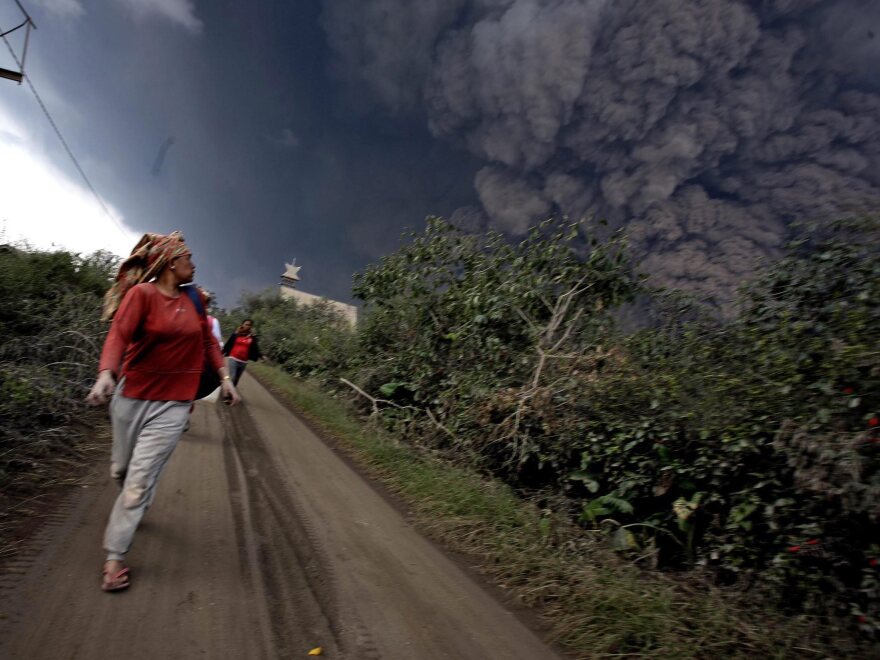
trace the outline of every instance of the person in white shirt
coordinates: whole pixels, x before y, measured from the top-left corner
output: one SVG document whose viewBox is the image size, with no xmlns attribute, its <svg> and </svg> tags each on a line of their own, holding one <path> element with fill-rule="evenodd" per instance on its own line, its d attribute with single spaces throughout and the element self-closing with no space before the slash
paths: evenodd
<svg viewBox="0 0 880 660">
<path fill-rule="evenodd" d="M 208 313 L 207 319 L 211 332 L 217 341 L 221 349 L 223 346 L 222 331 L 218 320 Z M 202 288 L 201 291 L 206 300 L 206 305 L 211 305 L 215 297 L 213 293 Z"/>
</svg>

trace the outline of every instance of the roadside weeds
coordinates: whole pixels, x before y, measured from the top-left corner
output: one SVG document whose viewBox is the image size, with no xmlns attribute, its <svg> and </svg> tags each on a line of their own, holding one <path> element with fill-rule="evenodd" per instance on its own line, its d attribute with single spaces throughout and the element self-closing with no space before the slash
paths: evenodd
<svg viewBox="0 0 880 660">
<path fill-rule="evenodd" d="M 66 429 L 64 444 L 56 442 L 48 446 L 35 439 L 27 446 L 20 446 L 12 457 L 21 464 L 0 489 L 0 565 L 15 558 L 23 544 L 54 510 L 62 498 L 69 494 L 71 488 L 86 484 L 99 461 L 106 455 L 110 442 L 109 419 L 96 412 L 88 413 L 88 418 Z"/>
</svg>

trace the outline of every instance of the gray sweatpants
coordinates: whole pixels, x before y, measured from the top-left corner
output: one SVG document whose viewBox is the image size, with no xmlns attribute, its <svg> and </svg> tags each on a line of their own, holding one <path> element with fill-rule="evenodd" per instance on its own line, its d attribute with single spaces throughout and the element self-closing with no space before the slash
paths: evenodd
<svg viewBox="0 0 880 660">
<path fill-rule="evenodd" d="M 104 545 L 108 560 L 123 560 L 131 545 L 134 534 L 144 514 L 153 501 L 158 478 L 176 446 L 189 416 L 190 401 L 149 401 L 125 397 L 120 393 L 124 383 L 120 382 L 111 402 L 113 438 L 111 458 L 111 476 L 121 482 L 122 487 L 111 512 L 105 532 Z"/>
</svg>

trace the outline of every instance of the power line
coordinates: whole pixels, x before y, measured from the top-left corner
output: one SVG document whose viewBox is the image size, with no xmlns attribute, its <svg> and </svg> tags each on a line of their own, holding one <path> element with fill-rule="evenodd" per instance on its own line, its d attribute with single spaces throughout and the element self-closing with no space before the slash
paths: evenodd
<svg viewBox="0 0 880 660">
<path fill-rule="evenodd" d="M 107 216 L 125 237 L 129 239 L 129 235 L 119 222 L 109 211 L 104 202 L 99 195 L 72 151 L 33 84 L 29 74 L 23 77 L 27 82 L 34 96 L 43 112 L 56 134 L 62 145 L 89 189 Z M 23 65 L 19 60 L 5 34 L 2 37 L 10 53 L 21 71 L 23 71 Z M 0 32 L 2 32 L 2 27 L 0 27 Z"/>
</svg>

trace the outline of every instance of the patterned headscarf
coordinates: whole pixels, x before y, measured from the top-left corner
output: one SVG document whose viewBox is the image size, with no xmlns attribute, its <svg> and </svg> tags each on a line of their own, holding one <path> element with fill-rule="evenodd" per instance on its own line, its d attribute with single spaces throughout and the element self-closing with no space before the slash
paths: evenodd
<svg viewBox="0 0 880 660">
<path fill-rule="evenodd" d="M 112 319 L 127 291 L 135 285 L 156 278 L 171 260 L 191 253 L 184 241 L 183 235 L 177 230 L 168 235 L 149 233 L 144 234 L 131 253 L 120 265 L 115 282 L 105 295 L 102 320 L 108 321 Z"/>
</svg>

